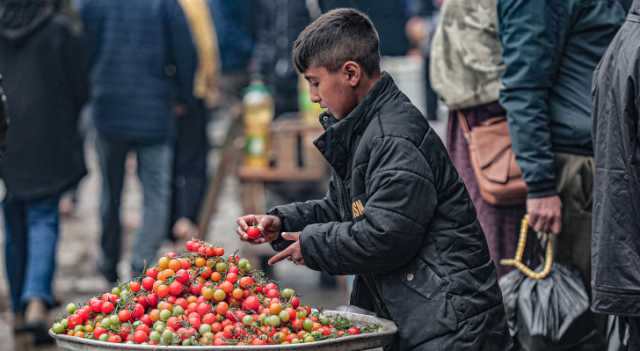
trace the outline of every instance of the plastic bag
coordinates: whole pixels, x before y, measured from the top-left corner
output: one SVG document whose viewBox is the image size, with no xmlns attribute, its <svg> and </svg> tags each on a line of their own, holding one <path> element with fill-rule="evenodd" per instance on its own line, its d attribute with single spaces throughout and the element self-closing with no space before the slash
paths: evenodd
<svg viewBox="0 0 640 351">
<path fill-rule="evenodd" d="M 517 350 L 530 351 L 588 350 L 599 351 L 605 350 L 606 346 L 602 335 L 597 331 L 589 310 L 589 300 L 579 273 L 565 266 L 555 263 L 549 277 L 541 280 L 529 279 L 517 270 L 511 272 L 500 279 L 500 284 L 503 294 L 509 330 L 518 345 Z"/>
</svg>

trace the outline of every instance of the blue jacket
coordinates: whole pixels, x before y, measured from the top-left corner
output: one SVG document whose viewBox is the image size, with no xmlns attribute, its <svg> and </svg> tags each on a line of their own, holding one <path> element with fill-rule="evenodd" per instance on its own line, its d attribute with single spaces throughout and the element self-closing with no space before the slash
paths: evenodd
<svg viewBox="0 0 640 351">
<path fill-rule="evenodd" d="M 209 0 L 209 6 L 212 13 L 218 40 L 219 50 L 222 66 L 222 73 L 229 73 L 241 71 L 246 72 L 253 53 L 254 42 L 253 35 L 253 26 L 254 20 L 253 15 L 253 11 L 255 4 L 255 0 Z"/>
<path fill-rule="evenodd" d="M 624 20 L 625 12 L 620 2 L 615 0 L 498 0 L 499 31 L 503 49 L 503 58 L 506 68 L 502 80 L 504 86 L 499 99 L 506 110 L 514 150 L 529 190 L 529 198 L 556 195 L 555 152 L 588 155 L 592 154 L 591 127 L 591 85 L 593 72 L 606 49 Z"/>
<path fill-rule="evenodd" d="M 179 100 L 188 104 L 193 95 L 193 76 L 196 68 L 197 58 L 186 20 L 176 0 L 85 0 L 81 5 L 81 14 L 85 27 L 89 48 L 92 92 L 91 99 L 96 127 L 99 133 L 106 137 L 144 142 L 166 142 L 174 136 L 174 105 Z"/>
</svg>

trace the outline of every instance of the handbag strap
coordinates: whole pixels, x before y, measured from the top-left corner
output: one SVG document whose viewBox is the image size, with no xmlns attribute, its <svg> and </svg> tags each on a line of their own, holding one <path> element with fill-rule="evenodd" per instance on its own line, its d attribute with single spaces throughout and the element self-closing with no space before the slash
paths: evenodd
<svg viewBox="0 0 640 351">
<path fill-rule="evenodd" d="M 554 253 L 555 235 L 547 233 L 542 234 L 546 237 L 546 240 L 545 260 L 542 271 L 537 272 L 527 266 L 523 261 L 529 226 L 529 220 L 526 214 L 522 220 L 518 244 L 516 250 L 515 257 L 512 259 L 504 259 L 500 260 L 500 264 L 506 266 L 512 266 L 519 270 L 524 275 L 533 280 L 541 280 L 546 278 L 551 272 L 554 259 Z"/>
<path fill-rule="evenodd" d="M 468 143 L 470 136 L 471 129 L 466 118 L 466 117 L 463 112 L 459 111 L 457 113 L 460 126 L 462 128 L 464 136 Z"/>
</svg>

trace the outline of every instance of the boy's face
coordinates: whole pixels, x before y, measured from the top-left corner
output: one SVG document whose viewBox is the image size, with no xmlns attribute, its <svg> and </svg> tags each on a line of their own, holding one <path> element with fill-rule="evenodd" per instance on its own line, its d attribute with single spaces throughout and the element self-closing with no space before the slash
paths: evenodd
<svg viewBox="0 0 640 351">
<path fill-rule="evenodd" d="M 311 102 L 318 103 L 323 107 L 327 109 L 336 119 L 341 119 L 347 115 L 355 108 L 358 103 L 358 97 L 356 91 L 360 77 L 360 72 L 354 75 L 350 70 L 348 62 L 335 72 L 330 72 L 324 67 L 311 66 L 304 72 L 304 76 L 309 84 Z"/>
</svg>

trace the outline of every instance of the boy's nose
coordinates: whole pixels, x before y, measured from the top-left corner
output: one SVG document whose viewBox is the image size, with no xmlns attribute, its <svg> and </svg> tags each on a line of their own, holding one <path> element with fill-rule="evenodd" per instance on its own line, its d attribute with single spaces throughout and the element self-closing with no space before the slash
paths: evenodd
<svg viewBox="0 0 640 351">
<path fill-rule="evenodd" d="M 321 101 L 321 99 L 319 95 L 317 94 L 310 94 L 310 100 L 314 103 L 320 103 Z"/>
</svg>

